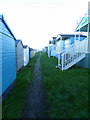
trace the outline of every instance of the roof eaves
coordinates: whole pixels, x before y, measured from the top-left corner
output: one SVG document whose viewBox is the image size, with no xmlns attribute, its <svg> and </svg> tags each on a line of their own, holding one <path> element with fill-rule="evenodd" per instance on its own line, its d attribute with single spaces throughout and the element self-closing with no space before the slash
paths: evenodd
<svg viewBox="0 0 90 120">
<path fill-rule="evenodd" d="M 27 45 L 23 45 L 23 48 L 27 48 L 28 46 Z"/>
<path fill-rule="evenodd" d="M 21 42 L 22 46 L 23 46 L 22 40 L 16 40 L 18 45 L 19 42 Z"/>
<path fill-rule="evenodd" d="M 7 22 L 5 20 L 3 15 L 0 15 L 0 20 L 1 18 L 3 22 L 9 31 L 12 36 L 13 36 L 14 40 L 16 40 L 16 39 L 14 35 L 7 24 Z"/>
</svg>

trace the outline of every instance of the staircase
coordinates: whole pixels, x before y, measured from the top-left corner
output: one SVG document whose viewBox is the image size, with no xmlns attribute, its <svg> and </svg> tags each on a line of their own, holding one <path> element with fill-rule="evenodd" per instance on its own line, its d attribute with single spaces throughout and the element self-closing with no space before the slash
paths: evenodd
<svg viewBox="0 0 90 120">
<path fill-rule="evenodd" d="M 87 50 L 87 38 L 82 41 L 78 41 L 71 45 L 69 48 L 65 49 L 60 53 L 58 53 L 58 66 L 57 64 L 56 68 L 60 68 L 62 71 L 65 70 L 69 69 L 71 67 L 77 63 L 81 60 L 85 58 L 85 54 Z"/>
</svg>

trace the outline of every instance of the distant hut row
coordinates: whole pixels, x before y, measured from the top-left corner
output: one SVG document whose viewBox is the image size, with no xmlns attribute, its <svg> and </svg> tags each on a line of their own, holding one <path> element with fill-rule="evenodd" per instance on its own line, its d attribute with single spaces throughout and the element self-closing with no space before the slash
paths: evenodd
<svg viewBox="0 0 90 120">
<path fill-rule="evenodd" d="M 14 84 L 16 77 L 16 72 L 20 70 L 23 66 L 26 66 L 31 58 L 35 55 L 36 52 L 37 51 L 31 48 L 26 45 L 23 45 L 22 41 L 20 40 L 16 40 L 16 39 L 6 22 L 3 16 L 4 15 L 0 15 L 0 97 L 3 96 L 5 96 L 11 89 Z"/>
<path fill-rule="evenodd" d="M 78 67 L 90 69 L 90 63 L 89 65 L 90 57 L 90 18 L 89 11 L 90 11 L 88 8 L 88 13 L 86 13 L 78 23 L 76 27 L 75 31 L 72 35 L 72 33 L 68 34 L 57 34 L 57 36 L 56 37 L 52 37 L 52 38 L 49 42 L 48 46 L 43 48 L 42 51 L 42 52 L 46 52 L 48 55 L 48 57 L 55 57 L 59 60 L 57 60 L 57 64 L 56 68 L 63 70 L 61 71 L 66 70 L 74 66 L 75 65 L 80 66 Z M 90 2 L 88 5 L 90 6 Z"/>
</svg>

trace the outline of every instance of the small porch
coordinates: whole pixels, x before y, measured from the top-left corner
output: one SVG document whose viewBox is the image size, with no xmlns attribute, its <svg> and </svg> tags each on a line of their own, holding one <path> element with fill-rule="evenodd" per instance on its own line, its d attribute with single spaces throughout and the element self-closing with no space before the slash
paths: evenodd
<svg viewBox="0 0 90 120">
<path fill-rule="evenodd" d="M 78 32 L 86 32 L 87 34 L 87 49 L 85 54 L 85 58 L 81 60 L 81 61 L 76 64 L 79 66 L 85 68 L 89 68 L 90 70 L 90 62 L 89 64 L 90 58 L 90 12 L 89 14 L 90 10 L 90 1 L 88 4 L 88 12 L 82 19 L 77 27 L 75 31 Z"/>
</svg>

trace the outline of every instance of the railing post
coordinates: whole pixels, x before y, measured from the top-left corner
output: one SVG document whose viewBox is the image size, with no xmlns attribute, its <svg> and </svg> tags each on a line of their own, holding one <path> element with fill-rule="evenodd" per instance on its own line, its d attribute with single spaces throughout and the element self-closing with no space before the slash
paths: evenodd
<svg viewBox="0 0 90 120">
<path fill-rule="evenodd" d="M 59 53 L 58 55 L 58 67 L 59 65 Z"/>
<path fill-rule="evenodd" d="M 65 56 L 64 57 L 64 61 L 66 67 L 66 54 L 64 54 Z"/>
<path fill-rule="evenodd" d="M 58 67 L 60 64 L 60 52 L 58 55 Z"/>
<path fill-rule="evenodd" d="M 63 57 L 63 53 L 62 56 L 62 72 L 63 70 L 63 66 L 64 62 Z"/>
</svg>

